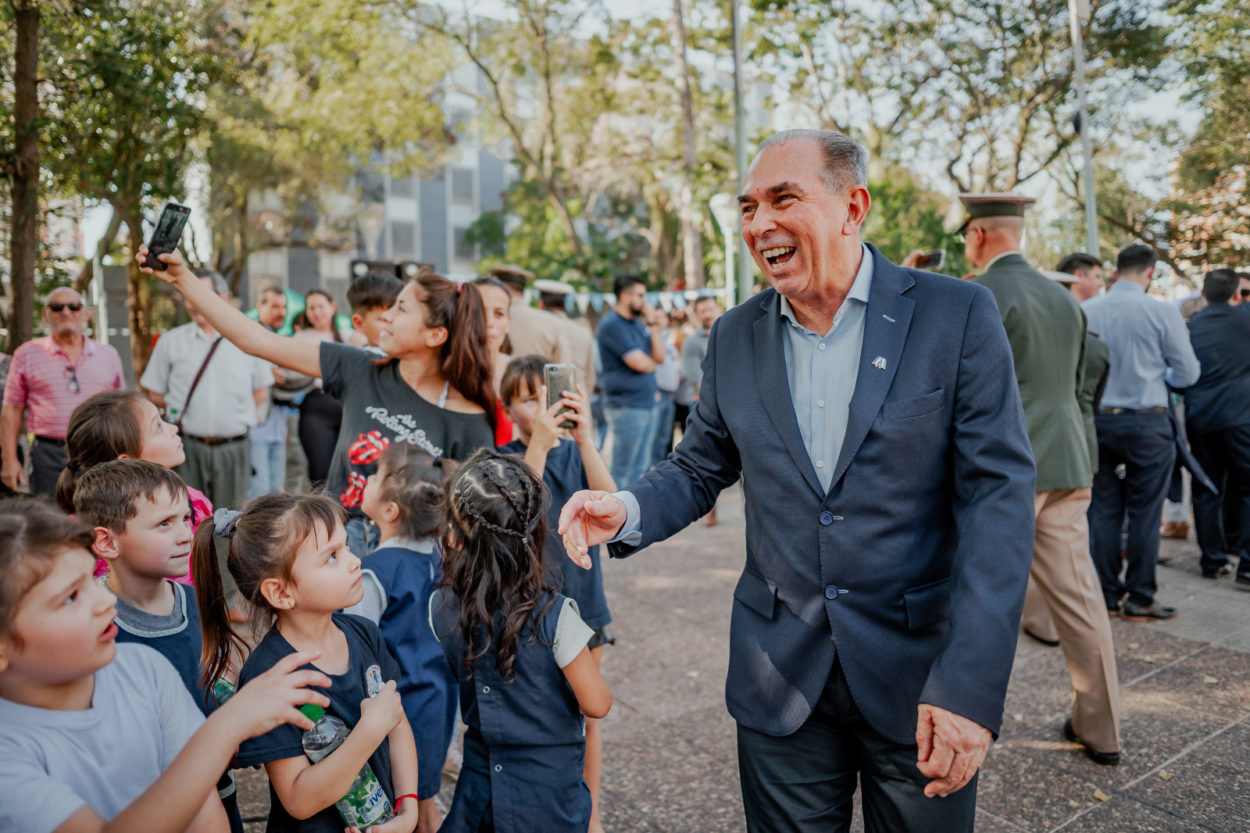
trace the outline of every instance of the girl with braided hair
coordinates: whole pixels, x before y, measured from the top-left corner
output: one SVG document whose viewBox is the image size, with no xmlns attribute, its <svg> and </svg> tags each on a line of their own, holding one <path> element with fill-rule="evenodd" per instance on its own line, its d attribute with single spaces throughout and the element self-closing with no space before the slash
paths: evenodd
<svg viewBox="0 0 1250 833">
<path fill-rule="evenodd" d="M 591 796 L 583 775 L 585 748 L 583 715 L 601 719 L 611 706 L 611 694 L 587 648 L 594 631 L 580 619 L 576 603 L 549 588 L 543 565 L 548 497 L 541 482 L 522 460 L 483 448 L 461 466 L 447 486 L 449 524 L 444 539 L 444 580 L 430 601 L 430 624 L 460 682 L 461 710 L 467 727 L 462 768 L 451 807 L 442 829 L 446 833 L 543 831 L 547 833 L 585 833 L 590 822 Z"/>
</svg>

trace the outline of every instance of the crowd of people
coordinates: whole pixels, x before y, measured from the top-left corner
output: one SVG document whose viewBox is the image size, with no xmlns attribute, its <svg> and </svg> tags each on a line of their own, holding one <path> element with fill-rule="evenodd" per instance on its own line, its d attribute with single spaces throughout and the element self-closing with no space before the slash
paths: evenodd
<svg viewBox="0 0 1250 833">
<path fill-rule="evenodd" d="M 4 362 L 0 527 L 0 793 L 0 830 L 242 830 L 232 768 L 263 765 L 270 785 L 269 831 L 599 831 L 604 751 L 599 723 L 613 700 L 599 667 L 612 637 L 599 548 L 623 558 L 699 519 L 714 524 L 717 494 L 741 477 L 746 503 L 746 566 L 734 594 L 728 694 L 750 831 L 845 829 L 858 783 L 868 830 L 971 830 L 977 771 L 998 728 L 1018 631 L 1063 650 L 1074 685 L 1064 736 L 1100 765 L 1121 762 L 1121 703 L 1109 617 L 1145 622 L 1177 615 L 1154 596 L 1165 498 L 1192 499 L 1203 576 L 1250 587 L 1250 276 L 1216 268 L 1183 308 L 1149 296 L 1157 253 L 1139 243 L 1121 249 L 1108 281 L 1096 256 L 1075 252 L 1048 273 L 1035 270 L 1020 252 L 1028 199 L 1010 194 L 962 195 L 968 214 L 959 232 L 977 273 L 964 283 L 889 262 L 858 233 L 870 206 L 864 149 L 837 133 L 790 130 L 765 142 L 740 195 L 744 238 L 770 288 L 725 314 L 710 295 L 672 312 L 650 306 L 643 277 L 616 277 L 614 304 L 593 327 L 567 313 L 572 286 L 508 265 L 465 283 L 424 271 L 407 281 L 376 271 L 354 280 L 347 294 L 352 327 L 342 327 L 330 293 L 310 291 L 298 330 L 285 335 L 287 293 L 262 287 L 252 318 L 234 306 L 221 276 L 164 253 L 157 276 L 178 289 L 191 322 L 162 333 L 135 390 L 127 390 L 118 352 L 84 334 L 90 311 L 72 288 L 50 292 L 41 313 L 49 332 Z M 549 366 L 571 366 L 574 385 L 548 394 Z M 457 776 L 450 806 L 437 800 L 445 770 Z"/>
</svg>

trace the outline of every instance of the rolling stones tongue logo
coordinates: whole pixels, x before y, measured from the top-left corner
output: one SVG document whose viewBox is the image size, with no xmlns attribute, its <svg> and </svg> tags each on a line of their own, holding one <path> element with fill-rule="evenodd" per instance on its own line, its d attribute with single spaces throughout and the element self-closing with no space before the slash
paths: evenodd
<svg viewBox="0 0 1250 833">
<path fill-rule="evenodd" d="M 379 431 L 375 430 L 358 435 L 358 439 L 348 447 L 348 461 L 354 465 L 367 465 L 376 463 L 385 449 L 390 445 L 390 439 L 382 436 Z M 360 506 L 363 499 L 363 492 L 366 485 L 366 476 L 358 472 L 350 472 L 348 476 L 348 484 L 340 496 L 340 503 L 347 508 Z"/>
</svg>

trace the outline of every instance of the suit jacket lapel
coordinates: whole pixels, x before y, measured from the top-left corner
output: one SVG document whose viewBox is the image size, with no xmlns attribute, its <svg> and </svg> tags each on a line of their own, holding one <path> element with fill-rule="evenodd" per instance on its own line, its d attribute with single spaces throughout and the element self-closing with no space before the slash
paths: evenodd
<svg viewBox="0 0 1250 833">
<path fill-rule="evenodd" d="M 914 284 L 914 280 L 904 271 L 890 262 L 869 244 L 869 250 L 874 258 L 874 270 L 867 308 L 863 339 L 855 390 L 850 403 L 847 429 L 831 483 L 831 488 L 837 484 L 857 452 L 880 409 L 897 371 L 914 309 L 914 302 L 902 294 Z"/>
<path fill-rule="evenodd" d="M 778 295 L 774 291 L 761 304 L 765 313 L 754 323 L 754 349 L 757 384 L 766 410 L 781 440 L 810 487 L 818 494 L 824 495 L 819 480 L 802 439 L 794 409 L 785 361 L 784 330 L 785 323 L 780 315 Z"/>
</svg>

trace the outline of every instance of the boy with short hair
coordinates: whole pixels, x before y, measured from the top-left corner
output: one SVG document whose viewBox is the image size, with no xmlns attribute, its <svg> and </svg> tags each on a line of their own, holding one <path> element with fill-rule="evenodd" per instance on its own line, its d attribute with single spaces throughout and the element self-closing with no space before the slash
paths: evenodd
<svg viewBox="0 0 1250 833">
<path fill-rule="evenodd" d="M 393 305 L 403 287 L 402 283 L 396 276 L 381 272 L 371 271 L 352 281 L 347 292 L 347 299 L 352 311 L 352 325 L 354 329 L 364 334 L 370 347 L 378 348 L 378 335 L 381 324 L 381 315 Z"/>
<path fill-rule="evenodd" d="M 213 786 L 241 741 L 288 720 L 309 729 L 312 724 L 295 709 L 302 703 L 328 704 L 328 698 L 304 687 L 330 685 L 325 675 L 297 669 L 316 655 L 292 655 L 263 681 L 254 681 L 206 721 L 172 668 L 156 651 L 141 645 L 115 645 L 114 596 L 94 579 L 93 532 L 39 499 L 15 498 L 0 502 L 0 673 L 0 833 L 88 833 L 141 830 L 151 833 L 226 831 L 229 824 Z"/>
<path fill-rule="evenodd" d="M 109 564 L 107 586 L 116 597 L 117 643 L 139 642 L 159 651 L 173 666 L 196 703 L 206 716 L 211 709 L 206 690 L 199 684 L 202 638 L 197 602 L 186 587 L 172 580 L 188 574 L 192 535 L 187 487 L 178 475 L 164 466 L 141 460 L 125 459 L 100 464 L 81 475 L 74 491 L 74 507 L 77 518 L 93 529 L 92 551 Z M 226 770 L 217 787 L 226 810 L 232 833 L 243 833 L 233 776 Z"/>
<path fill-rule="evenodd" d="M 573 493 L 586 488 L 614 492 L 617 486 L 594 444 L 594 433 L 588 398 L 581 387 L 564 393 L 562 401 L 547 407 L 543 369 L 547 359 L 536 354 L 514 358 L 507 366 L 500 387 L 501 400 L 520 438 L 497 449 L 502 453 L 523 456 L 526 464 L 542 479 L 551 496 L 548 518 L 548 539 L 545 552 L 547 569 L 554 587 L 576 602 L 582 619 L 595 631 L 588 645 L 597 666 L 601 663 L 603 645 L 613 642 L 605 627 L 611 620 L 603 585 L 597 546 L 590 548 L 591 570 L 584 570 L 570 563 L 557 531 L 560 511 Z M 600 820 L 600 794 L 602 742 L 599 720 L 586 717 L 586 754 L 584 776 L 593 797 L 590 833 L 603 830 Z M 573 421 L 572 442 L 561 438 L 569 433 L 558 426 L 565 420 Z"/>
</svg>

